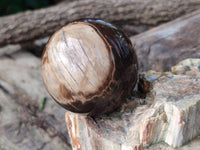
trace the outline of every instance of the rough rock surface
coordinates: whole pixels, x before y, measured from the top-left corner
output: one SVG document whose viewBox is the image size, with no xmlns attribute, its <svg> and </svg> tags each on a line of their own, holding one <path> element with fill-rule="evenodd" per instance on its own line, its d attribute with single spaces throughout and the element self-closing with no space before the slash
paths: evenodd
<svg viewBox="0 0 200 150">
<path fill-rule="evenodd" d="M 0 49 L 1 53 L 0 54 L 0 150 L 50 150 L 56 149 L 65 150 L 71 149 L 68 137 L 67 130 L 64 120 L 64 114 L 66 111 L 53 101 L 46 91 L 42 82 L 41 73 L 40 74 L 41 68 L 40 59 L 25 51 L 18 45 L 14 46 L 10 46 Z M 95 144 L 100 145 L 98 149 L 102 149 L 106 150 L 110 148 L 116 149 L 120 147 L 119 141 L 122 143 L 131 142 L 132 139 L 126 140 L 125 138 L 131 126 L 134 122 L 130 120 L 132 115 L 135 114 L 136 121 L 139 119 L 144 110 L 149 109 L 153 99 L 150 93 L 148 93 L 146 99 L 136 98 L 133 100 L 128 100 L 128 102 L 122 106 L 122 108 L 115 113 L 103 116 L 100 118 L 84 118 L 79 127 L 74 127 L 72 123 L 69 127 L 74 133 L 78 133 L 82 125 L 83 128 L 87 120 L 87 128 L 84 128 L 79 135 L 73 137 L 77 141 L 73 144 L 79 143 L 81 144 L 80 136 L 85 133 L 82 139 L 86 141 L 85 146 L 91 145 L 89 142 L 93 140 L 93 148 L 95 148 Z M 173 73 L 164 73 L 169 75 L 186 77 L 190 79 L 199 80 L 199 59 L 191 59 L 180 63 L 177 68 L 177 66 L 173 68 Z M 164 74 L 157 72 L 151 71 L 141 75 L 141 78 L 148 79 L 141 82 L 140 89 L 143 89 L 143 92 L 148 92 L 150 87 L 157 84 L 155 80 L 161 76 L 164 78 Z M 184 142 L 186 145 L 177 150 L 196 150 L 200 149 L 200 139 L 198 135 L 191 143 Z M 147 148 L 151 150 L 174 150 L 162 141 L 155 144 L 152 144 Z M 121 149 L 130 148 L 131 150 L 134 145 L 128 146 L 121 144 Z M 40 110 L 41 104 L 46 96 L 46 102 L 43 109 Z M 146 148 L 144 144 L 137 144 L 135 148 Z M 196 104 L 193 104 L 190 110 L 193 113 Z M 150 143 L 146 135 L 147 145 Z M 191 132 L 190 136 L 194 136 L 195 134 Z M 189 135 L 187 136 L 183 138 L 188 139 Z M 194 120 L 198 122 L 198 117 Z M 107 122 L 104 121 L 107 117 Z M 183 126 L 184 131 L 186 126 Z M 194 126 L 195 131 L 197 126 Z M 157 116 L 153 118 L 156 120 Z M 100 129 L 96 128 L 97 125 Z M 140 129 L 141 123 L 138 129 Z M 73 117 L 71 113 L 71 118 Z M 114 122 L 117 124 L 112 124 Z M 124 128 L 125 126 L 129 128 Z"/>
<path fill-rule="evenodd" d="M 11 46 L 0 49 L 1 53 L 0 54 L 0 150 L 56 150 L 54 149 L 63 150 L 70 150 L 71 148 L 69 141 L 64 119 L 64 115 L 66 111 L 53 101 L 47 92 L 43 84 L 41 73 L 41 61 L 40 59 L 25 51 L 22 51 L 20 45 Z"/>
<path fill-rule="evenodd" d="M 172 72 L 166 72 L 162 73 L 151 71 L 141 74 L 141 80 L 143 84 L 143 90 L 145 86 L 147 92 L 145 99 L 139 98 L 136 95 L 130 99 L 118 110 L 110 114 L 93 118 L 69 112 L 66 113 L 66 121 L 73 149 L 90 150 L 101 150 L 105 149 L 114 150 L 121 150 L 148 149 L 171 149 L 182 146 L 191 140 L 196 138 L 197 142 L 200 134 L 200 59 L 188 59 L 181 62 L 172 68 Z M 196 144 L 192 149 L 200 149 L 200 144 Z M 187 145 L 179 149 L 187 149 Z M 162 143 L 157 145 L 156 143 Z M 166 145 L 167 143 L 170 147 Z"/>
</svg>

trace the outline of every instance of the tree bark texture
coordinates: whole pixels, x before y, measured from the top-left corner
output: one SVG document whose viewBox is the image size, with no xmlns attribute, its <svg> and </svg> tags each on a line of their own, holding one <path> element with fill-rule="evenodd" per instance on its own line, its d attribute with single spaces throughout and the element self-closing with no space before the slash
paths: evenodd
<svg viewBox="0 0 200 150">
<path fill-rule="evenodd" d="M 131 40 L 135 48 L 138 58 L 140 71 L 154 70 L 159 71 L 169 71 L 172 66 L 183 60 L 187 58 L 200 58 L 200 10 L 199 10 L 173 21 L 152 29 L 148 31 L 132 37 Z"/>
<path fill-rule="evenodd" d="M 103 0 L 99 1 L 85 0 L 78 1 L 63 3 L 59 4 L 55 6 L 39 10 L 33 11 L 29 11 L 10 16 L 2 17 L 0 19 L 0 46 L 12 43 L 20 43 L 49 35 L 56 31 L 57 29 L 73 20 L 83 18 L 88 18 L 88 17 L 104 19 L 104 20 L 118 24 L 141 25 L 154 26 L 164 22 L 168 21 L 197 9 L 200 8 L 200 0 L 148 0 L 144 1 L 138 0 L 130 0 L 126 1 L 118 0 Z"/>
</svg>

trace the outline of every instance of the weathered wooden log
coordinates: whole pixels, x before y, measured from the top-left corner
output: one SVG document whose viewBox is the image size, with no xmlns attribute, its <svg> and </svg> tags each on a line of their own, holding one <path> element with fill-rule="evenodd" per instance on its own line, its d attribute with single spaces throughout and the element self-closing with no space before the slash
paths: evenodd
<svg viewBox="0 0 200 150">
<path fill-rule="evenodd" d="M 200 10 L 192 13 L 188 15 L 182 17 L 178 19 L 155 28 L 148 31 L 140 34 L 136 36 L 131 37 L 132 43 L 135 47 L 139 62 L 139 67 L 141 71 L 146 71 L 152 69 L 158 71 L 165 71 L 170 70 L 170 67 L 174 65 L 180 61 L 187 58 L 200 58 L 200 35 L 198 34 L 200 31 Z M 36 44 L 37 48 L 32 50 L 37 53 L 41 54 L 46 41 L 41 44 Z M 29 48 L 25 48 L 30 50 L 30 45 Z M 44 46 L 39 46 L 42 45 Z"/>
<path fill-rule="evenodd" d="M 174 65 L 183 60 L 187 58 L 200 58 L 200 10 L 197 11 L 173 21 L 152 29 L 146 32 L 140 34 L 131 38 L 133 45 L 135 45 L 135 49 L 138 57 L 140 69 L 142 71 L 150 70 L 163 71 L 168 71 Z"/>
<path fill-rule="evenodd" d="M 66 122 L 71 140 L 72 148 L 75 150 L 136 150 L 134 149 L 140 150 L 156 143 L 164 142 L 173 147 L 179 147 L 191 140 L 200 135 L 200 72 L 199 68 L 200 64 L 200 59 L 188 59 L 173 67 L 173 72 L 163 73 L 151 71 L 143 74 L 145 81 L 150 83 L 151 87 L 151 91 L 147 95 L 145 99 L 134 98 L 134 101 L 130 100 L 123 105 L 121 109 L 111 114 L 93 118 L 69 112 L 66 113 Z M 195 150 L 198 147 L 194 147 Z"/>
<path fill-rule="evenodd" d="M 128 0 L 124 1 L 116 0 L 103 0 L 99 1 L 87 0 L 81 1 L 76 1 L 68 3 L 62 3 L 55 6 L 39 10 L 33 11 L 29 11 L 10 16 L 2 17 L 0 19 L 0 46 L 12 43 L 20 43 L 49 35 L 56 31 L 57 29 L 71 21 L 77 19 L 90 17 L 103 19 L 106 21 L 112 22 L 117 24 L 154 26 L 159 24 L 176 18 L 182 15 L 198 9 L 200 6 L 200 0 L 148 0 L 144 1 L 138 0 Z"/>
</svg>

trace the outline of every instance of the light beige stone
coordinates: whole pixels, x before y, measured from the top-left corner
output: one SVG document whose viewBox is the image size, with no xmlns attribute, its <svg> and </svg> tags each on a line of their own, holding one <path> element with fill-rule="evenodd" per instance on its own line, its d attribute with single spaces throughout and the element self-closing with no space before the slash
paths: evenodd
<svg viewBox="0 0 200 150">
<path fill-rule="evenodd" d="M 122 108 L 108 115 L 105 115 L 93 118 L 69 112 L 66 113 L 66 121 L 73 149 L 76 150 L 80 149 L 83 150 L 102 150 L 106 149 L 113 150 L 124 150 L 145 149 L 152 145 L 163 142 L 169 145 L 164 147 L 167 149 L 172 149 L 178 147 L 180 147 L 200 135 L 200 76 L 199 65 L 200 59 L 188 59 L 173 67 L 172 72 L 162 73 L 151 71 L 143 74 L 147 81 L 149 81 L 151 85 L 151 91 L 147 95 L 145 99 L 135 98 L 127 101 Z"/>
</svg>

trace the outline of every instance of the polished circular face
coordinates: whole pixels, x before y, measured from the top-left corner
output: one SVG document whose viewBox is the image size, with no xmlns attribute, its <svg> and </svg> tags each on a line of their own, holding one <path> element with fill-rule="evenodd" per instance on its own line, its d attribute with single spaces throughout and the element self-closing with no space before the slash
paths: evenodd
<svg viewBox="0 0 200 150">
<path fill-rule="evenodd" d="M 120 106 L 120 105 L 126 98 L 135 85 L 137 78 L 137 72 L 138 68 L 136 55 L 128 38 L 118 29 L 114 26 L 101 20 L 93 19 L 85 19 L 76 21 L 75 21 L 65 26 L 53 34 L 46 46 L 43 54 L 42 63 L 42 72 L 45 85 L 50 94 L 57 102 L 68 110 L 79 113 L 86 113 L 92 116 L 109 112 Z"/>
</svg>

